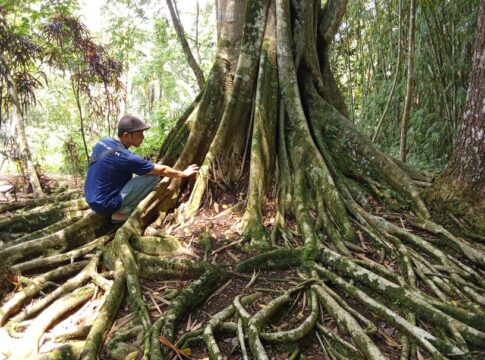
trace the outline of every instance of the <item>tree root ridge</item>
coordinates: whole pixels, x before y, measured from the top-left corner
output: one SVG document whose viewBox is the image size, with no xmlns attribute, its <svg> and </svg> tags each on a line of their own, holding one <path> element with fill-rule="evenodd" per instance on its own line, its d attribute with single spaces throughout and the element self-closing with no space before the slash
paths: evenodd
<svg viewBox="0 0 485 360">
<path fill-rule="evenodd" d="M 88 209 L 88 206 L 84 199 L 76 199 L 69 201 L 44 205 L 26 212 L 19 210 L 9 217 L 0 219 L 0 230 L 6 229 L 10 232 L 29 231 L 35 231 L 68 217 L 82 215 L 82 211 Z"/>
<path fill-rule="evenodd" d="M 77 341 L 70 344 L 63 345 L 54 350 L 50 351 L 51 352 L 41 354 L 30 358 L 33 360 L 73 360 L 78 359 L 81 352 L 84 346 L 84 341 Z"/>
<path fill-rule="evenodd" d="M 195 308 L 201 304 L 228 279 L 229 275 L 223 270 L 217 267 L 212 267 L 205 272 L 201 277 L 181 292 L 167 310 L 163 317 L 162 325 L 159 334 L 163 335 L 168 341 L 173 341 L 175 323 L 181 315 Z M 158 339 L 157 328 L 152 331 L 152 345 L 154 342 L 154 337 Z M 158 358 L 152 356 L 152 358 Z"/>
<path fill-rule="evenodd" d="M 236 271 L 241 272 L 248 272 L 260 269 L 268 270 L 275 269 L 286 269 L 292 267 L 299 266 L 302 262 L 303 249 L 275 249 L 277 250 L 268 251 L 239 263 L 236 265 Z"/>
<path fill-rule="evenodd" d="M 107 332 L 115 319 L 124 297 L 126 279 L 124 271 L 120 266 L 115 273 L 115 278 L 108 293 L 100 311 L 100 313 L 92 325 L 86 340 L 81 354 L 80 355 L 80 359 L 85 360 L 96 360 L 100 348 Z"/>
<path fill-rule="evenodd" d="M 210 263 L 199 261 L 196 262 L 191 260 L 177 259 L 161 259 L 158 257 L 148 255 L 139 252 L 135 252 L 134 255 L 136 262 L 144 265 L 139 268 L 139 275 L 145 278 L 161 280 L 178 279 L 188 280 L 189 279 L 196 279 L 213 267 Z"/>
<path fill-rule="evenodd" d="M 115 226 L 110 224 L 107 217 L 95 213 L 91 213 L 78 221 L 60 230 L 37 239 L 32 239 L 12 246 L 0 247 L 0 263 L 11 265 L 26 257 L 31 257 L 46 254 L 50 255 L 59 254 L 86 244 L 91 241 L 110 232 Z"/>
</svg>

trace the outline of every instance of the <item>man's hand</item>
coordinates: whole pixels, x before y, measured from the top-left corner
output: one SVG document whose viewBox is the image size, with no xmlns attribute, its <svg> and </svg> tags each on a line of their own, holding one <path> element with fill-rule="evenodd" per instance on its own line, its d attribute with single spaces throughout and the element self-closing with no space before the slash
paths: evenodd
<svg viewBox="0 0 485 360">
<path fill-rule="evenodd" d="M 190 165 L 186 169 L 182 171 L 174 169 L 166 165 L 154 164 L 154 168 L 147 175 L 155 175 L 167 177 L 172 178 L 184 178 L 189 177 L 194 174 L 198 173 L 199 167 L 195 164 Z"/>
<path fill-rule="evenodd" d="M 183 171 L 183 177 L 189 177 L 194 174 L 198 173 L 199 169 L 199 166 L 195 165 L 197 164 L 193 164 L 189 166 L 184 170 Z"/>
</svg>

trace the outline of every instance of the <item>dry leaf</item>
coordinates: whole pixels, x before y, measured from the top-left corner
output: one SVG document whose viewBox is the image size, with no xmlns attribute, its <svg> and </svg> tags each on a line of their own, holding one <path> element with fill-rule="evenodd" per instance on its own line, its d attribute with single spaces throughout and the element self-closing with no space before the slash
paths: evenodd
<svg viewBox="0 0 485 360">
<path fill-rule="evenodd" d="M 192 325 L 191 318 L 191 314 L 189 314 L 189 316 L 185 330 L 188 331 L 191 329 Z"/>
<path fill-rule="evenodd" d="M 416 353 L 418 360 L 425 360 L 425 359 L 421 353 L 420 353 L 419 349 L 417 349 Z"/>
<path fill-rule="evenodd" d="M 216 202 L 214 202 L 214 208 L 217 213 L 219 213 L 220 212 L 219 208 L 219 204 Z"/>
<path fill-rule="evenodd" d="M 203 324 L 202 321 L 201 323 L 197 323 L 197 324 L 192 326 L 191 331 L 195 331 L 201 328 Z"/>
<path fill-rule="evenodd" d="M 362 231 L 357 230 L 356 232 L 360 241 L 363 242 L 364 240 L 364 238 L 361 232 Z"/>
<path fill-rule="evenodd" d="M 126 356 L 125 360 L 135 360 L 137 357 L 139 352 L 137 351 L 135 351 L 130 353 Z"/>
<path fill-rule="evenodd" d="M 188 355 L 182 350 L 178 348 L 174 345 L 166 338 L 162 335 L 160 335 L 159 340 L 161 344 L 169 348 L 174 351 L 179 355 L 184 355 L 182 356 L 188 357 Z"/>
<path fill-rule="evenodd" d="M 192 352 L 190 348 L 183 348 L 185 349 L 181 349 L 181 351 L 185 356 L 189 356 L 192 355 Z"/>
<path fill-rule="evenodd" d="M 228 207 L 228 205 L 224 204 L 222 206 L 223 209 L 227 209 Z"/>
<path fill-rule="evenodd" d="M 389 346 L 397 348 L 400 348 L 401 346 L 395 339 L 387 334 L 384 330 L 380 329 L 377 331 L 384 337 L 385 341 Z"/>
</svg>

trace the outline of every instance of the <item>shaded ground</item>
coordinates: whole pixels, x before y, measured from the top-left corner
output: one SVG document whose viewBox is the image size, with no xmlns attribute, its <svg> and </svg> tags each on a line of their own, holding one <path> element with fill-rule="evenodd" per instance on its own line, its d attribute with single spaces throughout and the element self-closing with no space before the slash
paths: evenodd
<svg viewBox="0 0 485 360">
<path fill-rule="evenodd" d="M 170 225 L 171 220 L 175 220 L 177 215 L 173 214 L 167 218 L 163 226 L 157 229 L 150 228 L 152 233 L 144 235 L 156 235 L 167 233 L 179 238 L 185 249 L 174 256 L 180 258 L 207 260 L 233 272 L 235 264 L 256 254 L 256 252 L 239 246 L 240 231 L 238 225 L 243 214 L 244 194 L 240 188 L 230 192 L 212 192 L 213 196 L 205 201 L 205 205 L 191 221 L 174 226 Z M 232 302 L 237 294 L 249 294 L 260 291 L 266 294 L 246 309 L 252 314 L 264 307 L 270 300 L 283 291 L 296 286 L 303 281 L 296 271 L 268 271 L 250 275 L 237 274 L 208 299 L 205 304 L 187 315 L 178 324 L 175 339 L 184 333 L 200 329 L 207 320 Z M 104 293 L 98 290 L 90 301 L 51 328 L 44 336 L 41 342 L 40 352 L 46 352 L 67 341 L 73 341 L 85 337 L 103 301 Z M 144 300 L 148 305 L 152 321 L 156 320 L 167 308 L 175 294 L 189 285 L 191 281 L 160 281 L 140 280 Z M 381 321 L 374 315 L 341 292 L 336 291 L 355 309 L 373 322 L 377 327 L 377 332 L 370 335 L 384 354 L 393 359 L 399 359 L 400 345 L 397 338 L 398 331 Z M 308 296 L 303 290 L 291 304 L 276 314 L 266 329 L 273 332 L 292 329 L 298 326 L 308 315 Z M 312 332 L 297 344 L 270 345 L 266 349 L 271 359 L 286 359 L 298 347 L 308 359 L 324 359 L 323 340 Z M 384 259 L 366 238 L 356 229 L 363 252 L 355 254 L 357 258 L 369 259 L 384 266 L 394 273 L 398 271 L 396 262 L 388 258 Z M 223 353 L 230 359 L 242 359 L 236 334 L 218 334 L 216 338 Z M 108 342 L 114 332 L 136 318 L 125 302 L 106 340 Z M 333 318 L 321 308 L 320 322 L 340 336 L 350 342 L 350 337 L 340 332 Z M 196 359 L 208 358 L 207 349 L 202 342 L 190 344 L 190 350 L 185 350 L 190 357 Z M 400 215 L 380 208 L 373 209 L 395 224 L 405 228 L 409 227 Z M 265 225 L 270 230 L 274 220 L 273 203 L 268 203 L 266 210 Z M 9 285 L 7 291 L 11 292 L 20 288 L 19 281 L 4 271 Z M 294 243 L 301 243 L 299 236 L 294 232 Z M 29 194 L 19 193 L 19 198 L 29 198 Z M 425 236 L 432 241 L 431 237 L 423 232 L 419 232 L 421 236 Z M 104 352 L 101 357 L 105 359 L 111 358 Z M 421 353 L 423 359 L 429 358 L 425 353 Z M 67 182 L 71 190 L 75 184 Z M 3 336 L 0 332 L 0 344 Z"/>
<path fill-rule="evenodd" d="M 0 186 L 5 185 L 13 185 L 15 188 L 7 193 L 0 193 L 0 203 L 9 202 L 28 200 L 33 198 L 33 194 L 26 181 L 23 177 L 16 174 L 0 174 Z M 42 184 L 44 191 L 48 194 L 60 192 L 70 189 L 74 190 L 75 189 L 82 190 L 83 182 L 80 178 L 67 175 L 55 175 L 42 173 L 40 176 L 40 180 Z"/>
</svg>

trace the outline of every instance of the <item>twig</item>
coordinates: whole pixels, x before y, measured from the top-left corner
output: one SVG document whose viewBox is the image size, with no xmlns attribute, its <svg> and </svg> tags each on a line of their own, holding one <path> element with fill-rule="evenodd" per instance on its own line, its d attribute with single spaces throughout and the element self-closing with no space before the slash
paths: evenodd
<svg viewBox="0 0 485 360">
<path fill-rule="evenodd" d="M 210 254 L 214 255 L 228 248 L 242 243 L 242 240 L 237 240 L 235 241 L 230 243 L 215 250 Z"/>
<path fill-rule="evenodd" d="M 162 312 L 155 300 L 151 293 L 149 292 L 148 294 L 153 303 L 160 315 L 162 315 Z"/>
</svg>

